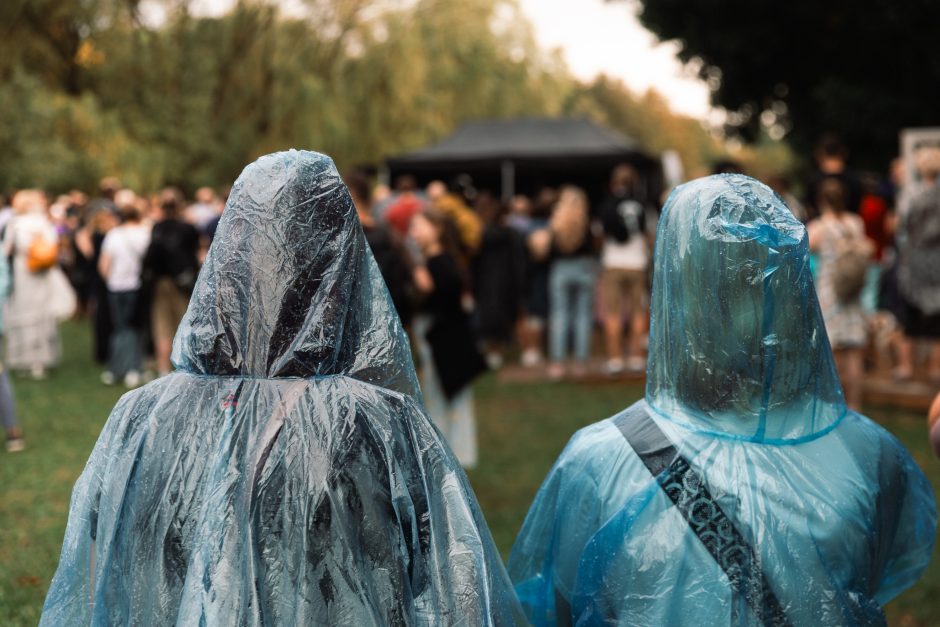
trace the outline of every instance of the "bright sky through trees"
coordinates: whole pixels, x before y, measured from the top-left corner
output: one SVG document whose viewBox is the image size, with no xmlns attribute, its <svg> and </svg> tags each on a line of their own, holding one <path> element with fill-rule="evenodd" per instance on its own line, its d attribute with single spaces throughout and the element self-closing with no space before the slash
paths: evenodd
<svg viewBox="0 0 940 627">
<path fill-rule="evenodd" d="M 588 82 L 601 72 L 621 80 L 638 93 L 653 88 L 664 96 L 674 111 L 702 119 L 708 118 L 711 111 L 708 86 L 676 59 L 676 44 L 660 42 L 639 23 L 635 15 L 638 6 L 634 0 L 621 0 L 614 2 L 600 0 L 518 0 L 520 6 L 533 25 L 538 42 L 545 49 L 559 48 L 575 76 Z M 233 4 L 233 0 L 195 0 L 192 4 L 194 12 L 214 15 L 223 13 Z M 303 4 L 299 0 L 282 0 L 281 5 L 286 11 Z"/>
</svg>

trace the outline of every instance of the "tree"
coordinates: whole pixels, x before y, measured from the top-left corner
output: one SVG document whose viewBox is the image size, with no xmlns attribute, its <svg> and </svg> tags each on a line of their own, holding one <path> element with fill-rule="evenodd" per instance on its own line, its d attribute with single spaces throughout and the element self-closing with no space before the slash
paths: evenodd
<svg viewBox="0 0 940 627">
<path fill-rule="evenodd" d="M 582 115 L 618 131 L 635 140 L 645 149 L 657 155 L 671 149 L 678 152 L 687 174 L 697 176 L 709 173 L 712 163 L 722 156 L 724 151 L 719 142 L 709 134 L 701 121 L 672 112 L 665 99 L 655 91 L 651 90 L 640 96 L 635 95 L 623 82 L 601 75 L 590 83 L 575 86 L 569 93 L 563 111 L 568 115 Z"/>
<path fill-rule="evenodd" d="M 788 132 L 796 148 L 807 153 L 823 131 L 837 132 L 849 146 L 856 164 L 881 170 L 897 151 L 899 129 L 910 126 L 936 125 L 940 108 L 940 53 L 935 34 L 940 20 L 940 4 L 931 0 L 874 0 L 863 3 L 825 2 L 798 0 L 782 3 L 754 2 L 750 0 L 640 0 L 639 20 L 662 40 L 677 40 L 681 46 L 680 58 L 699 67 L 699 74 L 714 86 L 714 103 L 732 110 L 731 123 L 746 139 L 756 139 L 762 126 Z"/>
<path fill-rule="evenodd" d="M 469 119 L 583 114 L 625 132 L 653 153 L 677 146 L 691 171 L 708 162 L 715 144 L 697 121 L 674 115 L 658 95 L 636 96 L 621 84 L 605 79 L 589 84 L 578 83 L 558 53 L 541 50 L 516 0 L 303 0 L 282 11 L 278 0 L 237 0 L 225 14 L 209 17 L 190 9 L 199 5 L 190 0 L 12 0 L 0 2 L 0 107 L 8 115 L 0 116 L 0 189 L 36 185 L 57 192 L 75 186 L 91 191 L 97 177 L 114 174 L 135 190 L 149 193 L 168 183 L 190 192 L 203 185 L 221 186 L 232 182 L 242 168 L 261 154 L 294 147 L 330 153 L 340 168 L 379 162 L 390 155 L 438 140 Z M 158 19 L 147 13 L 156 6 L 162 10 Z"/>
</svg>

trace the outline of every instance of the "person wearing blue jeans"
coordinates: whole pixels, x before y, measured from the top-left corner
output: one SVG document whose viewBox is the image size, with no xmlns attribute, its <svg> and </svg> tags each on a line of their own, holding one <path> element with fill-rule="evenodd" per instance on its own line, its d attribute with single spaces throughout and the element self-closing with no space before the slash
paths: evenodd
<svg viewBox="0 0 940 627">
<path fill-rule="evenodd" d="M 0 419 L 2 419 L 4 430 L 6 434 L 6 448 L 8 452 L 19 452 L 25 449 L 25 443 L 19 426 L 17 420 L 11 387 L 8 374 L 4 368 L 0 364 Z"/>
<path fill-rule="evenodd" d="M 121 225 L 109 231 L 102 244 L 102 251 L 99 263 L 99 272 L 105 280 L 108 291 L 108 302 L 112 319 L 113 329 L 109 344 L 109 357 L 108 370 L 102 373 L 102 382 L 108 385 L 121 381 L 129 388 L 138 386 L 142 381 L 142 350 L 140 333 L 135 319 L 142 286 L 141 278 L 143 257 L 148 249 L 151 237 L 150 227 L 142 222 L 140 209 L 132 191 L 122 190 L 115 198 L 122 221 Z"/>
<path fill-rule="evenodd" d="M 139 290 L 118 292 L 110 292 L 108 295 L 110 310 L 114 327 L 110 341 L 109 360 L 109 371 L 116 381 L 126 381 L 129 387 L 134 387 L 139 381 L 142 359 L 141 341 L 135 318 L 138 299 L 140 294 Z"/>
<path fill-rule="evenodd" d="M 565 361 L 568 355 L 569 336 L 573 336 L 573 356 L 577 363 L 572 369 L 572 374 L 579 375 L 584 374 L 590 351 L 594 289 L 597 275 L 597 261 L 594 254 L 594 243 L 590 228 L 586 196 L 579 188 L 567 187 L 562 189 L 549 226 L 552 236 L 551 253 L 552 261 L 549 273 L 550 318 L 549 325 L 549 350 L 551 362 L 548 373 L 550 378 L 559 379 L 565 375 Z"/>
<path fill-rule="evenodd" d="M 0 416 L 6 437 L 6 448 L 8 452 L 18 452 L 24 450 L 25 444 L 20 426 L 18 424 L 9 376 L 3 363 L 0 363 Z M 11 275 L 8 261 L 6 255 L 0 255 L 0 335 L 3 331 L 2 306 L 11 289 Z"/>
<path fill-rule="evenodd" d="M 558 259 L 552 266 L 550 272 L 550 356 L 553 362 L 560 363 L 566 360 L 569 336 L 573 336 L 573 356 L 578 362 L 585 363 L 588 359 L 590 347 L 594 288 L 597 274 L 597 261 L 591 257 L 578 257 L 567 259 Z"/>
</svg>

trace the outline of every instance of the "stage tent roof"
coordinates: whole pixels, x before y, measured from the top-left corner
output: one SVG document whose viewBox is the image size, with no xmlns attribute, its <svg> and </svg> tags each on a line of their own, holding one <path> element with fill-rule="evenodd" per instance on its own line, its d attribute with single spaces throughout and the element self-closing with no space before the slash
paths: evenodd
<svg viewBox="0 0 940 627">
<path fill-rule="evenodd" d="M 517 192 L 532 193 L 542 185 L 577 184 L 585 188 L 591 196 L 598 196 L 606 190 L 610 170 L 619 163 L 630 162 L 638 169 L 645 192 L 655 198 L 661 183 L 659 160 L 642 151 L 634 140 L 588 120 L 577 118 L 524 118 L 505 120 L 482 120 L 465 123 L 450 136 L 431 146 L 391 158 L 387 162 L 386 174 L 392 179 L 403 174 L 414 174 L 423 184 L 435 178 L 447 179 L 461 173 L 470 174 L 480 188 L 499 189 L 505 201 Z"/>
<path fill-rule="evenodd" d="M 418 170 L 446 166 L 480 166 L 488 163 L 499 164 L 509 160 L 517 165 L 588 160 L 606 162 L 626 159 L 631 161 L 652 162 L 652 158 L 639 149 L 635 141 L 611 130 L 585 119 L 573 118 L 525 118 L 508 120 L 482 120 L 465 123 L 451 135 L 435 145 L 388 159 L 388 166 L 393 171 Z"/>
</svg>

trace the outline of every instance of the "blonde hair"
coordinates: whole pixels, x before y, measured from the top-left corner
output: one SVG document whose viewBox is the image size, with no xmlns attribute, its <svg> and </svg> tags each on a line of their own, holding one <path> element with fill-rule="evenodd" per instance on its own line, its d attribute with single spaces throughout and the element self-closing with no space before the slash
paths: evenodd
<svg viewBox="0 0 940 627">
<path fill-rule="evenodd" d="M 549 226 L 556 248 L 564 254 L 572 253 L 582 245 L 587 234 L 588 226 L 588 202 L 586 194 L 580 188 L 573 186 L 565 186 L 561 190 L 550 220 Z"/>
<path fill-rule="evenodd" d="M 20 215 L 28 213 L 44 213 L 48 205 L 48 199 L 43 191 L 36 189 L 25 189 L 15 193 L 11 201 L 11 205 L 16 215 Z"/>
</svg>

